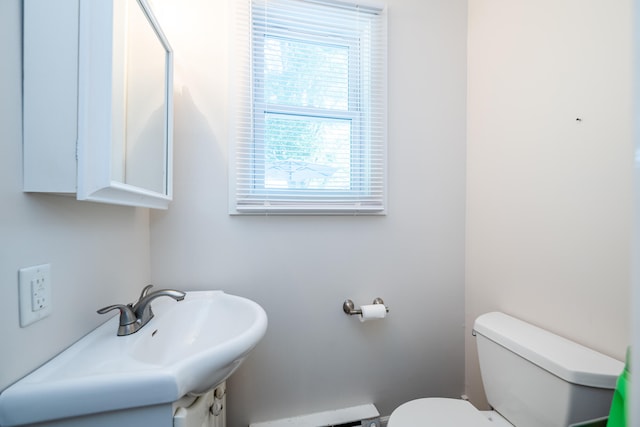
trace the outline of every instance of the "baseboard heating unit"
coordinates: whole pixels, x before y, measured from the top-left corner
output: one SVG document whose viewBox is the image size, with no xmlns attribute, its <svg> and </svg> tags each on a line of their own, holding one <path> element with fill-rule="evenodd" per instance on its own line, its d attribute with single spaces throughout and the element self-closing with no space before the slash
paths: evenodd
<svg viewBox="0 0 640 427">
<path fill-rule="evenodd" d="M 253 423 L 248 427 L 381 427 L 380 419 L 380 415 L 376 407 L 372 404 L 365 404 L 363 405 L 303 415 L 290 418 L 264 422 Z"/>
</svg>

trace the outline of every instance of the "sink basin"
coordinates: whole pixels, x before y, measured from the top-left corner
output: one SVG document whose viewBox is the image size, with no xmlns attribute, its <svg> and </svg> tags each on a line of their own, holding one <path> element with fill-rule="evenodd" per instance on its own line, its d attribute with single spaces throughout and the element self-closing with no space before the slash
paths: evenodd
<svg viewBox="0 0 640 427">
<path fill-rule="evenodd" d="M 219 291 L 187 292 L 184 301 L 177 302 L 169 298 L 157 298 L 151 305 L 156 316 L 138 332 L 127 336 L 117 336 L 118 316 L 112 318 L 38 369 L 0 393 L 0 425 L 13 426 L 82 415 L 173 402 L 188 394 L 202 394 L 224 381 L 238 368 L 251 350 L 266 333 L 267 317 L 263 309 L 253 301 Z"/>
</svg>

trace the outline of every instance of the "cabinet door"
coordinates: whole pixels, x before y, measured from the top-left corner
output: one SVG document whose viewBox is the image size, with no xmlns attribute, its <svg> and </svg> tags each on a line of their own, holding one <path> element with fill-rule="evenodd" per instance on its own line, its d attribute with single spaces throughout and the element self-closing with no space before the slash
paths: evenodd
<svg viewBox="0 0 640 427">
<path fill-rule="evenodd" d="M 143 206 L 166 208 L 172 196 L 171 174 L 172 164 L 171 160 L 173 127 L 172 90 L 172 51 L 145 0 L 80 0 L 78 107 L 78 199 Z"/>
<path fill-rule="evenodd" d="M 173 87 L 172 65 L 173 52 L 145 0 L 24 0 L 24 191 L 60 193 L 74 195 L 80 200 L 166 209 L 172 197 Z"/>
</svg>

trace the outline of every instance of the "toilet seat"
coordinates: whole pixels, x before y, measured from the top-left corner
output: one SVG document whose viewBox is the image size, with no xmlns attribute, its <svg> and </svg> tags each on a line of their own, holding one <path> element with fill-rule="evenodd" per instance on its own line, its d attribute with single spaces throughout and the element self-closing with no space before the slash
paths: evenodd
<svg viewBox="0 0 640 427">
<path fill-rule="evenodd" d="M 403 404 L 394 410 L 389 419 L 387 427 L 463 427 L 492 427 L 492 423 L 478 410 L 467 401 L 458 399 L 444 398 L 423 398 L 410 401 Z"/>
</svg>

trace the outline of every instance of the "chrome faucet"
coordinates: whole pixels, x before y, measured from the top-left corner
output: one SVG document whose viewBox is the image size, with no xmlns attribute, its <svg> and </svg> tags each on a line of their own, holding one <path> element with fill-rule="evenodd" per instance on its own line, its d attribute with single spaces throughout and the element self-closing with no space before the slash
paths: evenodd
<svg viewBox="0 0 640 427">
<path fill-rule="evenodd" d="M 120 313 L 119 326 L 117 336 L 129 335 L 135 333 L 150 321 L 154 317 L 150 302 L 159 297 L 165 296 L 170 297 L 178 301 L 184 300 L 186 294 L 181 291 L 169 289 L 160 290 L 149 293 L 153 285 L 148 285 L 143 289 L 137 303 L 111 305 L 97 310 L 97 313 L 104 314 L 115 309 L 119 309 Z"/>
<path fill-rule="evenodd" d="M 149 293 L 150 288 L 154 285 L 148 285 L 143 289 L 139 299 L 132 307 L 132 309 L 137 319 L 140 319 L 143 327 L 154 315 L 151 309 L 151 301 L 159 297 L 165 296 L 173 298 L 177 301 L 182 301 L 185 297 L 185 293 L 177 290 L 165 289 L 156 291 Z"/>
</svg>

